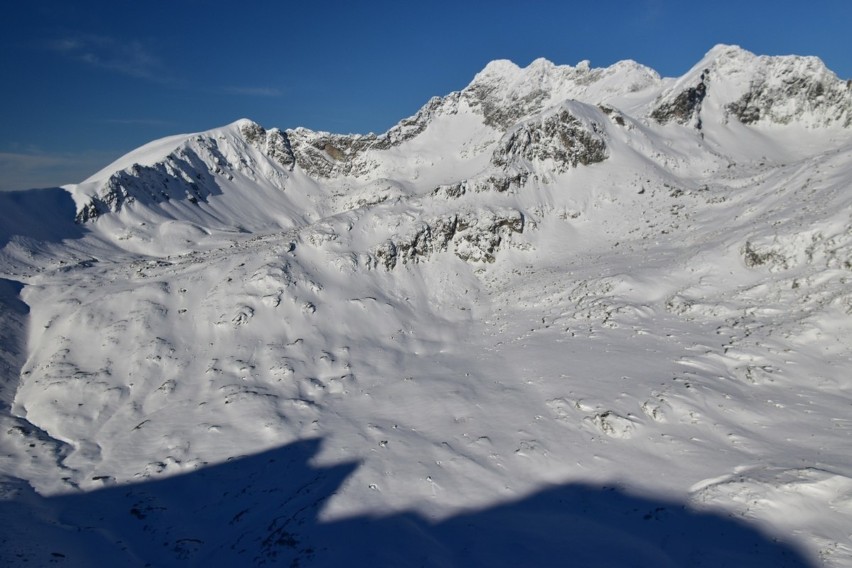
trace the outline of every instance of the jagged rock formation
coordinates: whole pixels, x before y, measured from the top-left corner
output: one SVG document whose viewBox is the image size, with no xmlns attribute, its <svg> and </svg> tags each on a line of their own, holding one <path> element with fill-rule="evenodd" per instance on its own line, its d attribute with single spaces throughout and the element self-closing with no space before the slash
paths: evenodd
<svg viewBox="0 0 852 568">
<path fill-rule="evenodd" d="M 388 239 L 373 251 L 377 264 L 388 270 L 395 268 L 398 264 L 417 263 L 426 259 L 432 254 L 450 249 L 461 259 L 470 262 L 494 262 L 497 250 L 513 234 L 523 233 L 525 225 L 523 212 L 506 208 L 494 210 L 486 209 L 457 213 L 421 222 L 409 233 Z"/>
<path fill-rule="evenodd" d="M 475 178 L 462 180 L 455 183 L 442 185 L 436 188 L 433 192 L 433 196 L 451 199 L 461 197 L 469 192 L 478 193 L 488 191 L 494 191 L 500 193 L 517 190 L 525 184 L 529 176 L 529 172 L 520 172 L 508 173 L 504 175 L 496 174 L 485 175 Z"/>
<path fill-rule="evenodd" d="M 697 129 L 701 129 L 700 111 L 702 102 L 707 94 L 707 84 L 709 80 L 709 70 L 704 70 L 697 85 L 686 89 L 677 95 L 673 101 L 664 103 L 654 109 L 651 113 L 652 118 L 663 124 L 672 121 L 682 124 L 693 121 Z"/>
<path fill-rule="evenodd" d="M 292 171 L 296 163 L 296 157 L 292 148 L 289 137 L 283 132 L 276 128 L 271 129 L 267 131 L 259 125 L 253 122 L 246 122 L 239 127 L 241 132 L 247 142 L 262 151 L 268 156 L 287 168 Z"/>
<path fill-rule="evenodd" d="M 852 126 L 852 83 L 840 81 L 815 58 L 805 58 L 804 63 L 804 72 L 795 70 L 790 67 L 773 72 L 763 72 L 751 81 L 747 90 L 741 97 L 725 106 L 731 115 L 744 124 L 753 124 L 764 121 L 780 124 L 788 124 L 803 116 L 815 117 L 814 124 L 827 126 L 833 124 L 837 124 L 847 127 Z"/>
<path fill-rule="evenodd" d="M 636 93 L 659 85 L 660 77 L 655 71 L 631 61 L 623 61 L 604 69 L 592 69 L 588 61 L 580 62 L 576 67 L 555 65 L 545 59 L 538 59 L 522 70 L 510 61 L 496 61 L 489 64 L 461 94 L 461 98 L 469 107 L 482 116 L 485 124 L 504 132 L 520 121 L 561 102 L 566 99 L 574 99 L 593 104 L 604 103 L 628 93 Z"/>
<path fill-rule="evenodd" d="M 552 171 L 560 174 L 570 168 L 602 162 L 606 157 L 606 144 L 604 139 L 602 123 L 588 118 L 581 120 L 576 113 L 580 108 L 575 105 L 566 105 L 550 113 L 520 124 L 509 132 L 500 142 L 492 155 L 491 164 L 503 168 L 521 162 L 541 165 L 547 163 Z M 597 109 L 585 108 L 581 110 L 592 111 Z"/>
<path fill-rule="evenodd" d="M 294 161 L 309 175 L 320 178 L 327 178 L 343 175 L 364 175 L 375 169 L 376 164 L 363 156 L 369 151 L 384 151 L 398 146 L 422 133 L 436 116 L 454 113 L 460 93 L 454 93 L 446 97 L 434 97 L 412 117 L 404 119 L 382 135 L 369 134 L 365 135 L 345 135 L 322 132 L 315 132 L 302 128 L 286 131 L 284 135 L 288 141 L 288 147 L 292 147 Z"/>
</svg>

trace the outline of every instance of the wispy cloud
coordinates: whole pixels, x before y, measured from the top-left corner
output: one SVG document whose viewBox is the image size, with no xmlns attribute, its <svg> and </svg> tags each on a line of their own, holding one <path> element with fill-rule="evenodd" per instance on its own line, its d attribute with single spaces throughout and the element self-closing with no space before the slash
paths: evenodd
<svg viewBox="0 0 852 568">
<path fill-rule="evenodd" d="M 93 67 L 111 71 L 133 77 L 162 82 L 170 81 L 164 75 L 162 62 L 156 57 L 140 42 L 136 40 L 120 40 L 112 37 L 87 34 L 82 34 L 47 42 L 47 48 L 67 58 Z"/>
<path fill-rule="evenodd" d="M 66 184 L 79 182 L 93 174 L 116 157 L 111 153 L 92 152 L 75 154 L 55 154 L 20 152 L 0 152 L 0 191 L 18 190 L 34 188 L 53 187 Z"/>
<path fill-rule="evenodd" d="M 160 119 L 144 118 L 114 118 L 112 119 L 103 119 L 101 122 L 108 124 L 127 126 L 161 127 L 172 126 L 174 123 L 170 121 Z"/>
<path fill-rule="evenodd" d="M 661 0 L 645 0 L 636 6 L 640 9 L 641 16 L 640 19 L 643 24 L 650 25 L 658 24 L 665 15 L 663 1 Z"/>
<path fill-rule="evenodd" d="M 262 97 L 280 97 L 283 93 L 278 88 L 262 87 L 240 87 L 232 86 L 223 88 L 225 93 L 236 95 Z"/>
</svg>

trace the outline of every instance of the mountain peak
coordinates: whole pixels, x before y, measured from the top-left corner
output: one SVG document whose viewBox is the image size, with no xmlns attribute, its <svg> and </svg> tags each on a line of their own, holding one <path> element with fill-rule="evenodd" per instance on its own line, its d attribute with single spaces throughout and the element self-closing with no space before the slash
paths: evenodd
<svg viewBox="0 0 852 568">
<path fill-rule="evenodd" d="M 516 75 L 520 69 L 518 65 L 507 59 L 497 59 L 489 62 L 480 72 L 476 74 L 472 82 L 475 83 L 494 78 L 510 77 Z"/>
<path fill-rule="evenodd" d="M 707 52 L 704 57 L 705 59 L 710 58 L 715 59 L 721 57 L 734 57 L 743 55 L 754 56 L 754 54 L 738 45 L 720 43 L 715 45 L 709 50 Z"/>
<path fill-rule="evenodd" d="M 852 125 L 852 91 L 847 84 L 830 71 L 818 57 L 790 55 L 780 56 L 757 55 L 736 45 L 718 44 L 685 74 L 674 81 L 658 98 L 650 116 L 663 123 L 673 120 L 682 124 L 690 123 L 700 129 L 708 117 L 719 124 L 734 119 L 743 124 L 754 124 L 760 122 L 779 124 L 797 124 L 808 127 L 838 126 L 847 127 Z"/>
<path fill-rule="evenodd" d="M 261 126 L 256 122 L 247 118 L 240 118 L 229 124 L 225 128 L 241 131 L 247 128 L 251 128 Z"/>
</svg>

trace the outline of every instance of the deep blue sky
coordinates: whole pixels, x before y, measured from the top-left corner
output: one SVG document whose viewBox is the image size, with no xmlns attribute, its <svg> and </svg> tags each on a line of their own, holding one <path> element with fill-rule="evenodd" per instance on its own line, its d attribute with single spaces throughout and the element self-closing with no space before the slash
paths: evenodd
<svg viewBox="0 0 852 568">
<path fill-rule="evenodd" d="M 737 44 L 756 53 L 817 55 L 842 78 L 852 78 L 852 1 L 722 0 L 516 1 L 351 1 L 169 0 L 11 0 L 5 3 L 0 31 L 0 189 L 18 189 L 78 182 L 125 152 L 166 135 L 210 129 L 246 116 L 268 127 L 307 127 L 338 132 L 381 132 L 415 111 L 430 98 L 463 88 L 488 61 L 504 57 L 524 66 L 539 56 L 571 66 L 586 58 L 597 68 L 630 58 L 652 67 L 665 76 L 680 76 L 717 43 Z"/>
</svg>

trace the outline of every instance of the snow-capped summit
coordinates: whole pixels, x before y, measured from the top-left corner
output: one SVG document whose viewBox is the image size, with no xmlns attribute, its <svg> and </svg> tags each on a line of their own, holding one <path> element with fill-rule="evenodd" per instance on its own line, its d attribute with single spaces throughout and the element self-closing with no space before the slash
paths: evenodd
<svg viewBox="0 0 852 568">
<path fill-rule="evenodd" d="M 242 119 L 229 125 L 201 133 L 170 137 L 147 145 L 129 154 L 79 185 L 68 187 L 78 206 L 77 220 L 81 223 L 92 222 L 108 214 L 114 217 L 106 223 L 125 225 L 148 224 L 155 227 L 168 220 L 183 223 L 202 229 L 237 227 L 247 230 L 291 227 L 303 223 L 312 212 L 303 192 L 297 195 L 285 192 L 295 161 L 286 136 L 278 129 L 266 130 L 250 120 Z M 112 232 L 123 230 L 116 226 Z"/>
<path fill-rule="evenodd" d="M 841 80 L 816 57 L 788 56 L 757 56 L 737 46 L 717 45 L 706 54 L 704 58 L 663 92 L 656 103 L 652 116 L 663 122 L 674 120 L 681 123 L 698 120 L 700 114 L 713 117 L 716 121 L 736 120 L 744 124 L 797 124 L 809 127 L 817 127 L 837 125 L 845 127 L 852 125 L 852 88 L 848 82 Z"/>
<path fill-rule="evenodd" d="M 536 123 L 537 117 L 569 99 L 615 111 L 623 124 L 627 119 L 689 125 L 720 152 L 742 133 L 725 130 L 731 121 L 750 126 L 789 124 L 809 127 L 850 126 L 852 122 L 852 90 L 814 57 L 759 57 L 736 46 L 718 45 L 681 78 L 662 80 L 655 71 L 629 60 L 599 70 L 584 62 L 573 67 L 538 59 L 523 68 L 507 60 L 491 61 L 462 91 L 431 99 L 419 112 L 380 135 L 341 135 L 304 129 L 268 130 L 246 119 L 204 133 L 171 137 L 139 148 L 70 190 L 78 205 L 80 222 L 90 221 L 105 213 L 117 212 L 132 203 L 160 211 L 169 218 L 185 218 L 204 225 L 214 218 L 228 217 L 245 227 L 293 226 L 306 217 L 297 213 L 307 206 L 310 216 L 320 214 L 314 205 L 292 193 L 281 195 L 292 175 L 317 179 L 376 179 L 398 176 L 417 181 L 409 190 L 415 194 L 430 191 L 433 187 L 482 174 L 501 138 L 521 123 Z M 224 206 L 229 213 L 211 211 L 249 184 L 265 194 L 263 210 L 246 210 L 247 218 L 233 219 L 233 205 Z M 457 180 L 437 175 L 436 163 L 454 162 L 453 170 L 462 173 Z M 402 161 L 397 157 L 411 152 L 421 156 L 422 162 Z M 268 214 L 270 210 L 289 210 L 285 216 Z"/>
<path fill-rule="evenodd" d="M 623 61 L 603 69 L 591 68 L 588 62 L 582 62 L 575 67 L 554 64 L 546 59 L 537 59 L 525 68 L 521 68 L 508 61 L 491 62 L 462 92 L 462 98 L 479 110 L 487 124 L 504 129 L 518 121 L 529 117 L 534 113 L 567 99 L 573 99 L 592 104 L 608 103 L 620 107 L 630 107 L 648 98 L 645 91 L 660 86 L 660 77 L 655 71 L 631 61 Z"/>
</svg>

